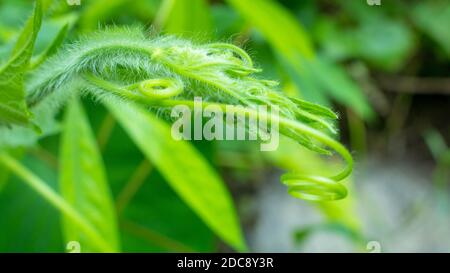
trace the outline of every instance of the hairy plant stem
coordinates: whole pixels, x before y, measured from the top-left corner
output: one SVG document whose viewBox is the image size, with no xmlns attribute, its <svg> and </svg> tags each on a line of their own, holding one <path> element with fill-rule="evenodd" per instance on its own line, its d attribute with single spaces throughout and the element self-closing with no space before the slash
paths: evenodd
<svg viewBox="0 0 450 273">
<path fill-rule="evenodd" d="M 340 173 L 329 177 L 290 173 L 283 175 L 281 179 L 293 196 L 311 200 L 334 200 L 344 198 L 347 193 L 346 188 L 339 182 L 350 174 L 353 166 L 352 157 L 346 148 L 326 133 L 337 134 L 332 121 L 337 119 L 337 115 L 329 109 L 313 103 L 290 97 L 274 89 L 277 84 L 272 81 L 256 78 L 252 74 L 261 71 L 254 67 L 251 57 L 242 49 L 232 44 L 214 43 L 200 45 L 174 37 L 155 37 L 148 39 L 139 29 L 115 29 L 101 32 L 70 47 L 48 62 L 33 75 L 27 97 L 27 101 L 30 106 L 36 105 L 48 95 L 55 94 L 42 104 L 44 109 L 63 104 L 72 92 L 72 86 L 83 94 L 87 93 L 100 100 L 119 98 L 118 102 L 134 102 L 151 108 L 158 111 L 179 105 L 194 107 L 194 98 L 200 96 L 204 98 L 203 107 L 213 106 L 233 111 L 238 115 L 263 120 L 269 123 L 274 119 L 279 121 L 280 133 L 292 139 L 310 150 L 327 155 L 332 153 L 323 146 L 329 146 L 342 156 L 347 165 Z M 270 109 L 278 108 L 280 113 L 259 113 L 258 106 L 266 106 Z"/>
<path fill-rule="evenodd" d="M 344 146 L 329 136 L 317 130 L 297 121 L 280 116 L 274 117 L 274 114 L 270 113 L 259 112 L 251 108 L 244 108 L 240 105 L 232 105 L 213 102 L 202 102 L 202 107 L 206 107 L 211 106 L 218 107 L 223 111 L 232 111 L 241 116 L 247 116 L 256 119 L 260 119 L 269 123 L 275 119 L 278 120 L 280 128 L 289 128 L 301 134 L 309 136 L 336 151 L 343 158 L 347 165 L 342 171 L 335 175 L 329 177 L 294 173 L 294 172 L 284 174 L 281 178 L 282 182 L 288 186 L 288 192 L 292 195 L 297 197 L 314 201 L 323 201 L 341 199 L 347 195 L 347 190 L 340 182 L 352 172 L 353 162 L 352 156 Z M 112 92 L 130 95 L 130 99 L 134 100 L 146 106 L 171 107 L 180 105 L 184 105 L 192 109 L 196 105 L 194 101 L 188 100 L 177 100 L 171 99 L 157 100 L 143 97 L 125 90 L 122 88 L 91 75 L 84 78 L 91 84 L 99 86 L 98 87 Z"/>
<path fill-rule="evenodd" d="M 343 158 L 347 165 L 341 172 L 333 176 L 327 177 L 306 175 L 302 174 L 288 173 L 282 176 L 282 180 L 286 185 L 290 187 L 290 193 L 297 196 L 318 201 L 321 200 L 329 200 L 346 195 L 345 187 L 337 183 L 352 173 L 353 165 L 353 158 L 346 148 L 341 144 L 332 138 L 325 134 L 299 122 L 278 116 L 280 128 L 284 127 L 293 129 L 301 133 L 309 136 L 326 145 L 336 151 Z M 270 113 L 258 112 L 253 109 L 244 109 L 239 106 L 215 103 L 202 102 L 202 106 L 206 107 L 211 106 L 219 107 L 223 111 L 230 110 L 242 116 L 248 116 L 257 119 L 261 119 L 270 123 L 273 118 Z M 194 101 L 168 100 L 160 101 L 160 105 L 168 106 L 185 105 L 193 109 L 194 105 Z M 321 188 L 327 188 L 331 190 L 330 195 L 324 196 L 315 195 L 316 184 Z M 309 187 L 308 192 L 311 191 L 311 193 L 303 193 L 299 190 L 305 191 L 305 187 Z"/>
</svg>

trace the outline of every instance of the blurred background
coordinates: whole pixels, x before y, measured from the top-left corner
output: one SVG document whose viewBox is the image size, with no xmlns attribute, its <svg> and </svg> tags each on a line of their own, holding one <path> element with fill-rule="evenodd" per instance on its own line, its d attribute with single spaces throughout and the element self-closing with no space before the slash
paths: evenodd
<svg viewBox="0 0 450 273">
<path fill-rule="evenodd" d="M 224 180 L 233 197 L 250 252 L 450 252 L 450 205 L 449 201 L 450 163 L 450 2 L 446 0 L 398 1 L 381 0 L 379 5 L 369 5 L 376 1 L 354 0 L 343 1 L 321 0 L 95 0 L 67 1 L 48 1 L 49 8 L 36 44 L 36 52 L 43 51 L 64 24 L 69 23 L 70 31 L 66 43 L 108 25 L 141 25 L 153 32 L 171 34 L 201 42 L 216 41 L 229 42 L 245 48 L 263 71 L 262 77 L 280 81 L 282 92 L 331 107 L 339 114 L 340 140 L 351 150 L 356 162 L 355 171 L 345 182 L 350 191 L 346 199 L 334 202 L 314 203 L 292 198 L 278 179 L 287 168 L 307 173 L 322 173 L 339 168 L 340 161 L 321 157 L 285 139 L 277 152 L 260 152 L 257 144 L 249 142 L 223 142 L 193 141 L 194 146 L 208 159 Z M 174 252 L 187 251 L 216 252 L 231 251 L 174 192 L 102 106 L 85 100 L 84 104 L 103 156 L 110 186 L 116 203 L 123 252 Z M 65 252 L 58 212 L 17 179 L 0 170 L 0 252 Z M 32 10 L 32 0 L 0 0 L 0 61 L 5 59 L 19 30 Z M 59 134 L 40 139 L 39 144 L 27 150 L 24 160 L 26 165 L 52 186 L 57 185 Z"/>
</svg>

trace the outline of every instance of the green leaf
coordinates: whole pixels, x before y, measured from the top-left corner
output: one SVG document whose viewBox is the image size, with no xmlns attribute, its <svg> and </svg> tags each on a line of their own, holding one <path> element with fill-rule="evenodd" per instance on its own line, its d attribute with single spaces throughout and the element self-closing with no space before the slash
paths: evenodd
<svg viewBox="0 0 450 273">
<path fill-rule="evenodd" d="M 182 141 L 177 141 L 172 138 L 170 126 L 160 120 L 153 115 L 134 105 L 108 104 L 107 106 L 138 147 L 160 172 L 175 191 L 199 216 L 214 232 L 235 249 L 242 251 L 246 250 L 246 246 L 242 236 L 241 230 L 232 199 L 222 180 L 196 149 L 192 147 L 190 143 Z"/>
<path fill-rule="evenodd" d="M 146 238 L 138 235 L 146 235 L 142 232 L 137 232 L 136 228 L 132 229 L 128 228 L 126 224 L 122 226 L 122 233 L 125 238 L 123 241 L 123 250 L 127 252 L 134 252 L 138 251 L 153 252 L 213 252 L 217 250 L 217 237 L 204 223 L 178 196 L 159 173 L 154 171 L 143 184 L 126 208 L 124 212 L 124 217 L 125 221 L 131 221 L 140 225 L 155 235 L 149 240 L 141 240 Z M 125 178 L 120 181 L 122 186 L 127 179 Z"/>
<path fill-rule="evenodd" d="M 306 58 L 313 58 L 315 54 L 310 40 L 306 32 L 291 14 L 278 3 L 270 0 L 255 0 L 253 1 L 229 0 L 228 1 L 236 10 L 259 30 L 272 45 L 275 48 L 287 58 L 292 58 L 296 56 L 298 52 Z"/>
<path fill-rule="evenodd" d="M 447 146 L 443 137 L 437 130 L 433 129 L 431 129 L 424 134 L 425 141 L 435 160 L 438 161 L 449 149 Z"/>
<path fill-rule="evenodd" d="M 325 118 L 333 119 L 337 119 L 338 117 L 335 113 L 328 108 L 326 107 L 321 106 L 317 104 L 311 103 L 300 99 L 294 98 L 289 98 L 298 105 L 302 109 L 307 111 L 311 114 L 312 114 Z"/>
<path fill-rule="evenodd" d="M 114 22 L 114 24 L 122 22 L 124 17 L 137 19 L 147 24 L 151 20 L 152 20 L 156 12 L 158 4 L 161 0 L 147 0 L 143 1 L 129 0 L 96 0 L 94 1 L 85 1 L 83 4 L 83 11 L 80 15 L 78 23 L 80 31 L 84 31 L 86 32 L 98 29 L 99 24 L 104 25 L 104 24 Z"/>
<path fill-rule="evenodd" d="M 67 35 L 69 28 L 69 24 L 65 24 L 59 31 L 52 43 L 45 49 L 46 50 L 34 58 L 32 59 L 31 68 L 32 69 L 36 68 L 37 67 L 41 64 L 48 58 L 53 55 L 57 51 L 64 41 Z"/>
<path fill-rule="evenodd" d="M 189 206 L 185 204 L 151 163 L 144 163 L 143 155 L 126 133 L 120 126 L 115 126 L 102 150 L 109 184 L 114 196 L 120 225 L 121 241 L 121 251 L 126 252 L 212 252 L 217 250 L 217 237 L 194 212 Z M 105 125 L 105 115 L 109 119 L 110 114 L 102 107 L 95 103 L 87 103 L 84 108 L 89 115 L 92 127 L 101 136 Z M 111 114 L 111 119 L 116 123 Z M 213 153 L 209 150 L 208 155 Z"/>
<path fill-rule="evenodd" d="M 109 188 L 107 182 L 101 155 L 96 144 L 94 136 L 84 112 L 78 100 L 74 100 L 68 105 L 62 137 L 61 150 L 61 168 L 60 187 L 61 193 L 68 203 L 78 210 L 87 220 L 104 240 L 110 244 L 111 248 L 117 251 L 119 250 L 119 243 L 116 218 L 115 209 Z M 66 241 L 79 241 L 83 252 L 90 252 L 99 250 L 94 243 L 73 224 L 70 219 L 63 217 L 63 230 Z"/>
<path fill-rule="evenodd" d="M 24 75 L 28 68 L 30 59 L 32 55 L 35 41 L 42 22 L 42 9 L 40 1 L 36 1 L 36 3 L 33 15 L 27 22 L 13 49 L 11 57 L 0 69 L 0 124 L 10 124 L 27 125 L 30 118 L 30 113 L 28 112 L 25 100 L 24 83 Z"/>
<path fill-rule="evenodd" d="M 414 48 L 414 42 L 412 33 L 407 26 L 403 22 L 389 18 L 385 16 L 378 15 L 376 16 L 366 17 L 361 21 L 357 27 L 351 28 L 345 25 L 339 26 L 335 21 L 335 19 L 323 18 L 317 28 L 317 36 L 321 45 L 324 49 L 326 55 L 334 59 L 343 60 L 351 58 L 361 59 L 378 68 L 389 72 L 396 71 L 402 67 Z"/>
<path fill-rule="evenodd" d="M 0 193 L 6 185 L 8 181 L 9 177 L 9 170 L 3 166 L 0 166 Z"/>
<path fill-rule="evenodd" d="M 0 164 L 0 194 L 2 191 L 7 185 L 11 175 L 10 170 L 6 167 Z M 24 150 L 20 148 L 21 149 L 8 149 L 8 151 L 13 157 L 17 158 L 21 158 L 24 154 L 25 151 Z M 1 143 L 0 145 L 0 149 L 5 149 L 1 147 Z"/>
<path fill-rule="evenodd" d="M 161 25 L 166 32 L 176 34 L 187 34 L 196 35 L 200 34 L 203 35 L 212 33 L 212 19 L 207 2 L 204 0 L 193 0 L 189 1 L 181 0 L 165 0 L 160 9 L 156 20 L 157 24 Z"/>
<path fill-rule="evenodd" d="M 374 115 L 372 108 L 368 103 L 363 92 L 355 82 L 350 77 L 345 70 L 338 65 L 323 58 L 317 58 L 317 61 L 311 64 L 310 68 L 314 73 L 316 81 L 320 83 L 321 86 L 329 96 L 333 97 L 338 102 L 352 109 L 362 117 L 368 120 L 372 119 Z"/>
<path fill-rule="evenodd" d="M 83 30 L 92 30 L 98 27 L 98 23 L 103 21 L 107 18 L 111 16 L 118 10 L 123 9 L 124 5 L 132 5 L 132 1 L 128 0 L 98 0 L 96 1 L 90 1 L 84 4 L 85 6 L 83 12 L 80 17 L 79 22 L 80 28 Z"/>
<path fill-rule="evenodd" d="M 91 241 L 97 245 L 99 249 L 109 252 L 114 250 L 109 243 L 105 241 L 86 219 L 86 218 L 77 211 L 58 194 L 50 185 L 24 166 L 23 164 L 4 152 L 0 152 L 0 164 L 4 166 L 20 178 L 26 184 L 50 204 L 57 209 L 66 217 L 72 220 L 73 225 L 84 231 Z"/>
<path fill-rule="evenodd" d="M 25 184 L 20 181 L 11 175 L 10 180 L 0 192 L 0 235 L 0 252 L 64 252 L 64 247 L 60 230 L 59 213 L 39 195 Z M 44 179 L 49 186 L 53 189 L 57 186 L 57 176 L 56 171 L 52 169 L 42 161 L 27 155 L 24 159 L 24 163 L 29 166 L 38 175 Z M 0 177 L 3 173 L 3 170 L 9 170 L 7 167 L 0 164 Z"/>
<path fill-rule="evenodd" d="M 416 25 L 440 46 L 446 54 L 450 57 L 450 34 L 449 30 L 450 22 L 450 6 L 447 0 L 441 1 L 422 1 L 418 3 L 412 10 L 412 14 L 411 18 Z"/>
</svg>

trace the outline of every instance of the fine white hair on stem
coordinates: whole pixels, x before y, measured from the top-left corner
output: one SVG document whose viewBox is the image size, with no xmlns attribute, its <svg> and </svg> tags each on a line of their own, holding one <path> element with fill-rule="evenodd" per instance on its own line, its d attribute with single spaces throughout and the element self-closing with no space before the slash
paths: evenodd
<svg viewBox="0 0 450 273">
<path fill-rule="evenodd" d="M 346 194 L 345 187 L 338 182 L 350 174 L 353 162 L 351 155 L 343 146 L 327 135 L 336 133 L 332 120 L 337 119 L 337 115 L 327 108 L 295 98 L 288 97 L 277 89 L 277 82 L 263 79 L 256 76 L 260 69 L 256 68 L 253 61 L 246 51 L 230 43 L 197 43 L 172 36 L 145 35 L 141 28 L 121 28 L 113 27 L 90 35 L 61 49 L 57 55 L 51 58 L 34 72 L 27 81 L 27 103 L 33 111 L 42 113 L 51 108 L 52 113 L 74 94 L 88 95 L 99 101 L 115 101 L 119 98 L 119 103 L 137 102 L 163 114 L 170 104 L 164 102 L 170 100 L 192 102 L 195 97 L 200 97 L 209 104 L 240 106 L 253 111 L 259 105 L 279 108 L 280 127 L 279 132 L 311 150 L 324 154 L 331 154 L 327 147 L 339 153 L 349 164 L 340 174 L 331 177 L 313 176 L 291 173 L 284 175 L 282 179 L 293 196 L 311 200 L 331 200 L 343 198 Z"/>
</svg>

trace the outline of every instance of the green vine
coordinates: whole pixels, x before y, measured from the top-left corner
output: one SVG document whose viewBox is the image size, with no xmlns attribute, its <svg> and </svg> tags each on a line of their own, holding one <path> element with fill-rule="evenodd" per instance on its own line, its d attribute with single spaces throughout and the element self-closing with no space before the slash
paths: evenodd
<svg viewBox="0 0 450 273">
<path fill-rule="evenodd" d="M 110 29 L 95 34 L 65 48 L 34 72 L 27 83 L 27 104 L 33 111 L 44 112 L 64 104 L 69 97 L 79 90 L 101 101 L 119 97 L 124 102 L 132 101 L 159 111 L 165 111 L 176 105 L 184 105 L 194 108 L 194 97 L 202 97 L 205 102 L 203 106 L 231 107 L 238 113 L 270 121 L 273 114 L 262 114 L 256 111 L 256 106 L 263 105 L 279 108 L 279 127 L 280 133 L 296 141 L 309 149 L 322 154 L 331 154 L 327 147 L 341 155 L 348 165 L 339 174 L 329 177 L 307 175 L 291 172 L 282 176 L 281 180 L 286 184 L 291 195 L 308 200 L 334 200 L 344 198 L 347 192 L 344 186 L 339 182 L 351 173 L 353 164 L 352 157 L 345 147 L 327 134 L 336 134 L 332 120 L 337 118 L 336 114 L 324 107 L 294 98 L 290 98 L 276 90 L 276 82 L 260 79 L 253 75 L 261 70 L 254 67 L 252 60 L 244 50 L 231 44 L 213 43 L 200 45 L 173 37 L 146 37 L 141 29 Z"/>
</svg>

